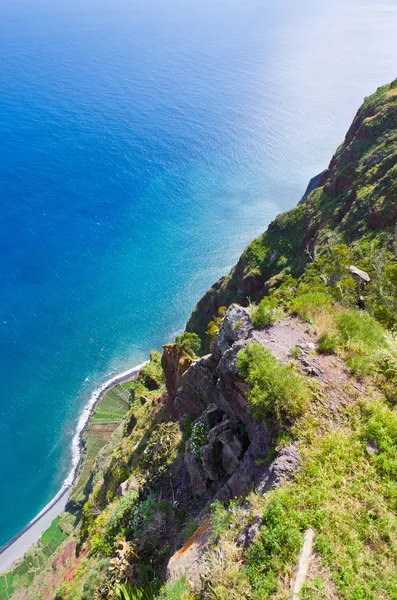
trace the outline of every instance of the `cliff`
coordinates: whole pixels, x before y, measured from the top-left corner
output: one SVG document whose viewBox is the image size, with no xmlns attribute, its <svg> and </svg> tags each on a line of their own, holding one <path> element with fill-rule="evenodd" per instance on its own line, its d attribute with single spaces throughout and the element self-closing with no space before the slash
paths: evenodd
<svg viewBox="0 0 397 600">
<path fill-rule="evenodd" d="M 326 251 L 340 243 L 350 244 L 354 250 L 366 241 L 373 240 L 392 250 L 395 243 L 395 236 L 397 185 L 396 181 L 397 159 L 397 79 L 390 84 L 381 88 L 372 96 L 366 99 L 356 115 L 343 143 L 333 157 L 327 170 L 321 174 L 316 188 L 295 208 L 277 217 L 269 226 L 266 232 L 250 244 L 230 274 L 215 283 L 199 302 L 187 324 L 187 330 L 198 333 L 203 340 L 208 323 L 214 318 L 220 306 L 228 306 L 234 301 L 246 306 L 249 301 L 257 302 L 282 280 L 287 272 L 296 277 L 300 276 L 314 256 L 323 255 Z"/>
<path fill-rule="evenodd" d="M 366 99 L 328 169 L 313 182 L 297 207 L 275 219 L 266 232 L 248 247 L 231 273 L 215 284 L 197 305 L 183 335 L 164 347 L 162 356 L 155 352 L 129 388 L 128 411 L 101 451 L 58 525 L 63 526 L 60 544 L 43 559 L 40 572 L 31 572 L 31 554 L 0 583 L 1 598 L 58 599 L 216 599 L 220 600 L 299 599 L 390 600 L 397 595 L 397 495 L 395 487 L 397 472 L 397 344 L 394 333 L 397 311 L 397 267 L 395 228 L 397 213 L 397 80 Z"/>
</svg>

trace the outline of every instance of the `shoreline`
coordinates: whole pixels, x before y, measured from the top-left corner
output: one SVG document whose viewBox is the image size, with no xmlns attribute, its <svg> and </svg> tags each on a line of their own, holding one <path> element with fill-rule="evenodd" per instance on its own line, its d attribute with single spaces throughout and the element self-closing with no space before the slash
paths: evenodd
<svg viewBox="0 0 397 600">
<path fill-rule="evenodd" d="M 59 491 L 50 501 L 23 529 L 0 548 L 0 574 L 10 570 L 15 563 L 25 555 L 26 551 L 37 543 L 56 517 L 65 510 L 72 490 L 80 474 L 84 455 L 84 437 L 90 420 L 98 404 L 106 392 L 113 387 L 134 379 L 142 368 L 149 361 L 144 362 L 108 380 L 95 390 L 80 414 L 77 424 L 76 430 L 71 443 L 72 451 L 72 467 Z"/>
</svg>

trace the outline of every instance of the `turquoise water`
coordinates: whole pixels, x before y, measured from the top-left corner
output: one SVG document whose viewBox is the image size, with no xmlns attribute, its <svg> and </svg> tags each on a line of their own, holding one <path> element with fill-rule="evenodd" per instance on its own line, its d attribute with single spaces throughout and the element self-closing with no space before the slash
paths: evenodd
<svg viewBox="0 0 397 600">
<path fill-rule="evenodd" d="M 113 373 L 143 361 L 151 348 L 159 348 L 182 328 L 192 308 L 211 283 L 230 268 L 249 241 L 262 231 L 276 214 L 296 204 L 310 177 L 324 168 L 339 143 L 364 95 L 395 77 L 397 10 L 394 3 L 357 0 L 302 0 L 192 0 L 78 1 L 3 0 L 0 6 L 0 452 L 0 545 L 21 529 L 55 495 L 71 468 L 70 446 L 79 413 L 96 387 Z"/>
</svg>

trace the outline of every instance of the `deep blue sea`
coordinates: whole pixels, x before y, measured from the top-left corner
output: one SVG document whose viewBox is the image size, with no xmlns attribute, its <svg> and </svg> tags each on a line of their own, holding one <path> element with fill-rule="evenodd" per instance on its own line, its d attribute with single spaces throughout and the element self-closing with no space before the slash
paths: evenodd
<svg viewBox="0 0 397 600">
<path fill-rule="evenodd" d="M 397 76 L 397 8 L 395 0 L 69 0 L 0 0 L 0 545 L 21 530 L 57 492 L 70 469 L 70 445 L 79 414 L 94 389 L 114 371 L 121 371 L 146 359 L 150 348 L 159 348 L 181 330 L 197 300 L 218 277 L 228 271 L 249 241 L 265 229 L 272 217 L 297 203 L 310 177 L 324 168 L 345 133 L 363 97 Z"/>
</svg>

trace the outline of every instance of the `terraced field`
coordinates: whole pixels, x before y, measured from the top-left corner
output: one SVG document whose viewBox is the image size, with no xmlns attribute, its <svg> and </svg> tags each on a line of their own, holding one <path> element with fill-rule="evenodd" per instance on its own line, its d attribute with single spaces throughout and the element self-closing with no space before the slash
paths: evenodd
<svg viewBox="0 0 397 600">
<path fill-rule="evenodd" d="M 104 394 L 97 406 L 89 422 L 84 438 L 85 447 L 82 471 L 71 497 L 75 500 L 81 498 L 89 477 L 92 465 L 101 449 L 107 442 L 129 408 L 128 400 L 132 382 L 127 382 L 113 387 Z M 72 514 L 66 512 L 56 518 L 44 533 L 36 546 L 28 551 L 24 559 L 12 570 L 0 577 L 0 600 L 8 600 L 21 588 L 28 588 L 36 577 L 50 564 L 49 559 L 68 537 L 67 532 L 75 518 Z M 69 554 L 69 548 L 61 549 L 65 556 Z M 72 541 L 69 536 L 69 546 Z M 29 598 L 25 594 L 22 598 Z"/>
<path fill-rule="evenodd" d="M 117 385 L 106 392 L 98 404 L 89 422 L 85 436 L 85 446 L 83 467 L 78 481 L 73 492 L 73 498 L 78 498 L 83 491 L 89 478 L 92 465 L 101 449 L 105 445 L 127 411 L 129 406 L 128 401 L 132 381 Z"/>
<path fill-rule="evenodd" d="M 66 538 L 67 536 L 60 525 L 61 516 L 58 516 L 52 523 L 50 527 L 44 532 L 39 542 L 33 551 L 28 553 L 26 557 L 18 566 L 8 573 L 0 577 L 0 598 L 3 600 L 8 600 L 19 586 L 20 581 L 24 587 L 28 587 L 47 561 L 49 557 L 53 554 Z"/>
</svg>

